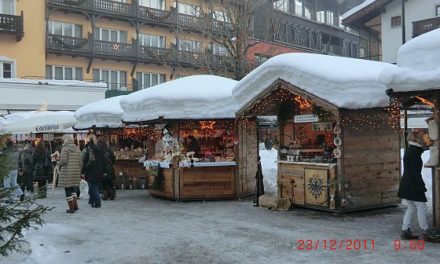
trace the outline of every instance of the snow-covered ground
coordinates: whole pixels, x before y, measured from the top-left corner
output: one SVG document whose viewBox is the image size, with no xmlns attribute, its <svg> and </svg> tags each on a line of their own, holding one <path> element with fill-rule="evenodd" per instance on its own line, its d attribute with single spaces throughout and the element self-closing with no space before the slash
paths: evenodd
<svg viewBox="0 0 440 264">
<path fill-rule="evenodd" d="M 296 209 L 292 211 L 272 211 L 252 206 L 252 200 L 207 202 L 174 202 L 155 199 L 149 196 L 146 190 L 118 191 L 116 201 L 103 201 L 102 208 L 94 209 L 89 206 L 86 200 L 80 200 L 80 210 L 72 215 L 65 213 L 64 191 L 58 188 L 54 193 L 49 192 L 49 198 L 39 201 L 55 208 L 44 217 L 47 224 L 38 230 L 29 230 L 25 237 L 29 242 L 29 253 L 1 258 L 0 263 L 27 263 L 31 264 L 50 263 L 76 264 L 81 263 L 204 263 L 378 263 L 437 263 L 440 256 L 440 245 L 426 243 L 424 250 L 411 250 L 406 247 L 396 251 L 393 246 L 393 241 L 399 238 L 400 227 L 403 214 L 403 208 L 391 208 L 341 216 L 328 213 Z M 368 240 L 368 245 L 374 240 L 375 250 L 368 246 L 368 250 L 350 251 L 343 247 L 333 251 L 328 249 L 324 250 L 322 244 L 315 250 L 298 250 L 298 243 L 301 239 L 314 241 L 350 239 Z M 415 226 L 414 231 L 420 231 Z"/>
</svg>

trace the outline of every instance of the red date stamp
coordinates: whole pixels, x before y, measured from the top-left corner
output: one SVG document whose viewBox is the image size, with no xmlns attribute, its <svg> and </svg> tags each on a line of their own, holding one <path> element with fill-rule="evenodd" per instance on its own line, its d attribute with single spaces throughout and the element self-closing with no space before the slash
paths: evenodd
<svg viewBox="0 0 440 264">
<path fill-rule="evenodd" d="M 303 250 L 307 251 L 314 250 L 330 250 L 335 251 L 339 250 L 352 251 L 359 251 L 363 250 L 368 251 L 375 251 L 375 240 L 350 239 L 342 239 L 338 240 L 334 239 L 329 240 L 325 239 L 323 240 L 297 240 L 297 247 L 296 245 L 297 250 Z"/>
</svg>

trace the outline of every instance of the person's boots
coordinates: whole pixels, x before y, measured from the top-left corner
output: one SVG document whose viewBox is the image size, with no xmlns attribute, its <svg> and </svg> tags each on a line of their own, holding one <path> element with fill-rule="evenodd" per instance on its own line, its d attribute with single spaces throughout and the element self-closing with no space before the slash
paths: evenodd
<svg viewBox="0 0 440 264">
<path fill-rule="evenodd" d="M 74 202 L 72 198 L 69 198 L 69 200 L 67 200 L 68 205 L 69 209 L 66 210 L 66 213 L 71 213 L 71 214 L 75 212 Z"/>
<path fill-rule="evenodd" d="M 408 229 L 404 230 L 402 230 L 401 237 L 404 240 L 412 240 L 420 238 L 416 235 L 412 234 L 413 233 L 411 231 L 409 227 Z"/>
<path fill-rule="evenodd" d="M 75 195 L 73 195 L 73 199 L 74 209 L 75 211 L 79 209 L 77 200 L 77 196 Z"/>
<path fill-rule="evenodd" d="M 431 147 L 430 148 L 430 158 L 427 163 L 424 164 L 425 167 L 436 167 L 438 165 L 439 157 L 439 150 L 437 146 L 433 146 Z"/>
</svg>

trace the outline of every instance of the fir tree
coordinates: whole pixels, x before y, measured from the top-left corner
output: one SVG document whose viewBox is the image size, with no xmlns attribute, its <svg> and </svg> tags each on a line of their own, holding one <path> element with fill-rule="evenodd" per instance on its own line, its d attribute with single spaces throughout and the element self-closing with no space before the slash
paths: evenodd
<svg viewBox="0 0 440 264">
<path fill-rule="evenodd" d="M 48 207 L 38 204 L 33 197 L 28 197 L 23 201 L 19 201 L 12 204 L 8 204 L 1 201 L 6 199 L 9 195 L 9 191 L 4 189 L 0 189 L 0 255 L 5 256 L 14 251 L 20 252 L 21 250 L 22 243 L 25 242 L 24 238 L 23 231 L 31 227 L 40 226 L 44 224 L 42 217 L 43 214 L 50 210 Z M 3 181 L 3 177 L 7 175 L 16 161 L 9 161 L 5 151 L 1 151 L 6 148 L 9 136 L 5 135 L 0 135 L 0 180 Z"/>
</svg>

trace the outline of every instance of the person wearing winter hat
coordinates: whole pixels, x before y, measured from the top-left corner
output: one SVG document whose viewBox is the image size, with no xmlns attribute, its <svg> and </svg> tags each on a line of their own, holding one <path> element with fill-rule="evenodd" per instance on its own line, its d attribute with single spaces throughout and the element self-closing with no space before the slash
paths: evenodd
<svg viewBox="0 0 440 264">
<path fill-rule="evenodd" d="M 88 141 L 85 147 L 85 152 L 82 158 L 83 163 L 82 168 L 81 177 L 87 181 L 89 188 L 89 204 L 94 208 L 101 208 L 101 200 L 99 190 L 99 185 L 103 179 L 104 169 L 104 151 L 98 143 L 97 139 L 95 135 L 91 134 L 88 138 Z"/>
<path fill-rule="evenodd" d="M 403 162 L 403 175 L 400 182 L 398 194 L 400 198 L 405 199 L 408 206 L 403 219 L 401 238 L 404 239 L 418 239 L 418 237 L 411 232 L 411 225 L 412 219 L 417 212 L 419 225 L 425 236 L 428 232 L 427 213 L 427 208 L 426 204 L 427 200 L 425 193 L 427 190 L 421 174 L 423 163 L 421 156 L 424 150 L 423 145 L 423 134 L 419 131 L 413 131 L 408 136 L 408 147 L 404 153 Z"/>
<path fill-rule="evenodd" d="M 67 134 L 63 136 L 63 143 L 62 147 L 59 161 L 57 163 L 60 172 L 59 174 L 58 185 L 65 188 L 66 199 L 68 204 L 68 208 L 65 213 L 74 213 L 78 208 L 76 189 L 78 188 L 80 180 L 81 174 L 82 164 L 81 153 L 78 148 L 74 143 L 73 135 Z"/>
</svg>

